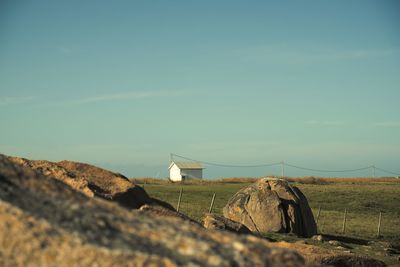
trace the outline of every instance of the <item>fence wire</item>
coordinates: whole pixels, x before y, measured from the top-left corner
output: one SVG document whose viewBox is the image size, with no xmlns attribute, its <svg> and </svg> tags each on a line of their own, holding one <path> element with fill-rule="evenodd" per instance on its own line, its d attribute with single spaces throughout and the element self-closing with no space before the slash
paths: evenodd
<svg viewBox="0 0 400 267">
<path fill-rule="evenodd" d="M 282 168 L 286 166 L 301 170 L 324 173 L 343 173 L 356 172 L 370 169 L 374 171 L 378 170 L 385 173 L 397 176 L 400 176 L 400 172 L 387 170 L 383 168 L 372 165 L 351 169 L 339 169 L 335 170 L 319 169 L 300 166 L 289 163 L 284 161 L 272 163 L 267 163 L 252 165 L 247 165 L 225 164 L 217 163 L 195 159 L 180 155 L 171 153 L 171 162 L 175 156 L 176 157 L 195 162 L 204 164 L 205 165 L 220 167 L 233 168 L 259 168 L 263 167 L 282 166 Z"/>
</svg>

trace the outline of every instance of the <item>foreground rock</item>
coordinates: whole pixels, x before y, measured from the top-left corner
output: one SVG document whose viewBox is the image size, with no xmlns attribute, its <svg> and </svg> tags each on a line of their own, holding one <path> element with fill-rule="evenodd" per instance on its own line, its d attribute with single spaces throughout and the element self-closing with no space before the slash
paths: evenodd
<svg viewBox="0 0 400 267">
<path fill-rule="evenodd" d="M 267 232 L 294 233 L 300 236 L 306 237 L 310 237 L 316 234 L 317 230 L 313 215 L 306 198 L 298 188 L 290 186 L 288 182 L 284 180 L 272 178 L 264 178 L 249 186 L 240 190 L 232 197 L 224 208 L 223 213 L 225 217 L 243 224 L 249 228 L 252 232 Z"/>
<path fill-rule="evenodd" d="M 138 210 L 129 210 L 121 207 L 115 203 L 96 198 L 91 198 L 71 188 L 64 183 L 13 163 L 0 154 L 0 266 L 144 266 L 180 266 L 184 265 L 197 266 L 303 266 L 304 260 L 296 253 L 286 249 L 276 248 L 266 241 L 250 235 L 240 236 L 218 231 L 210 231 L 180 219 L 169 217 L 161 217 Z"/>
<path fill-rule="evenodd" d="M 126 177 L 121 174 L 112 172 L 95 166 L 84 163 L 69 161 L 64 160 L 53 164 L 61 167 L 74 174 L 78 177 L 80 177 L 88 181 L 90 185 L 92 190 L 98 195 L 104 198 L 115 198 L 116 195 L 127 191 L 133 187 L 132 183 Z"/>
<path fill-rule="evenodd" d="M 174 211 L 172 206 L 167 203 L 152 198 L 139 186 L 133 184 L 125 176 L 88 164 L 69 161 L 53 162 L 42 160 L 31 160 L 15 157 L 8 157 L 11 161 L 23 166 L 28 167 L 45 175 L 59 180 L 65 183 L 74 189 L 90 197 L 95 196 L 114 201 L 125 207 L 133 209 L 137 209 L 146 204 L 151 205 L 159 205 Z"/>
<path fill-rule="evenodd" d="M 92 198 L 95 194 L 90 188 L 89 182 L 85 178 L 77 176 L 77 175 L 54 163 L 44 160 L 29 160 L 24 158 L 14 157 L 8 157 L 9 160 L 15 163 L 32 169 L 38 171 L 44 175 L 53 177 L 65 183 L 76 190 Z"/>
<path fill-rule="evenodd" d="M 233 232 L 241 234 L 251 234 L 251 231 L 244 225 L 240 223 L 231 220 L 219 215 L 210 213 L 206 213 L 202 219 L 203 226 L 207 229 L 216 230 L 224 230 Z"/>
</svg>

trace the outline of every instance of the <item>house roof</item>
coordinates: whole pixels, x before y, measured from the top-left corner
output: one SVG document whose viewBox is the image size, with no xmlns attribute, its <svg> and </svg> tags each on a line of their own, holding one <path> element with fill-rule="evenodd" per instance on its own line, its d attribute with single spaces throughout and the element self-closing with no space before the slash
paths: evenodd
<svg viewBox="0 0 400 267">
<path fill-rule="evenodd" d="M 183 169 L 204 169 L 204 168 L 201 163 L 195 162 L 178 162 L 172 161 L 169 167 L 169 170 L 173 165 L 173 164 L 177 165 L 178 168 Z"/>
</svg>

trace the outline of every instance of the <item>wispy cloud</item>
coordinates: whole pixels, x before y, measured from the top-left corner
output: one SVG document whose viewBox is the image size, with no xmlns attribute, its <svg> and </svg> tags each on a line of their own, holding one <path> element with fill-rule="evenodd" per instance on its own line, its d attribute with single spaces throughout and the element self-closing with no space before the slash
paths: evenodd
<svg viewBox="0 0 400 267">
<path fill-rule="evenodd" d="M 346 123 L 343 121 L 331 121 L 327 120 L 323 121 L 313 120 L 309 120 L 305 122 L 306 124 L 313 125 L 330 126 L 338 126 L 343 125 Z"/>
<path fill-rule="evenodd" d="M 343 51 L 332 51 L 325 53 L 315 55 L 316 60 L 317 59 L 326 60 L 344 60 L 361 59 L 376 58 L 388 56 L 392 55 L 400 51 L 397 49 L 387 49 L 375 50 L 361 49 L 357 49 L 359 50 Z"/>
<path fill-rule="evenodd" d="M 32 96 L 24 96 L 22 97 L 0 97 L 0 106 L 15 105 L 20 104 L 24 104 L 34 99 L 34 97 Z"/>
<path fill-rule="evenodd" d="M 281 63 L 302 64 L 324 62 L 355 60 L 361 60 L 391 56 L 400 54 L 400 48 L 396 47 L 392 48 L 372 49 L 362 49 L 364 48 L 346 50 L 334 48 L 327 46 L 295 46 L 287 44 L 276 44 L 278 45 L 256 46 L 248 47 L 244 49 L 240 49 L 238 53 L 244 60 L 261 61 L 272 63 Z"/>
<path fill-rule="evenodd" d="M 381 121 L 383 122 L 379 122 L 373 123 L 373 126 L 378 127 L 400 127 L 400 121 Z"/>
<path fill-rule="evenodd" d="M 80 104 L 84 104 L 100 102 L 111 101 L 125 100 L 132 99 L 149 98 L 153 98 L 169 96 L 176 96 L 187 95 L 193 93 L 193 91 L 185 91 L 181 90 L 183 91 L 136 91 L 117 93 L 92 96 L 85 98 L 77 100 L 75 103 Z"/>
</svg>

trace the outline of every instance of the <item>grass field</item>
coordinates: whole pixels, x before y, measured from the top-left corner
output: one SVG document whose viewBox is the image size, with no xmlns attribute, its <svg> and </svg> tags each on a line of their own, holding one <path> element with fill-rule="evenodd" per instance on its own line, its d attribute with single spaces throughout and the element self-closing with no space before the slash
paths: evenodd
<svg viewBox="0 0 400 267">
<path fill-rule="evenodd" d="M 318 224 L 319 231 L 325 234 L 342 235 L 342 229 L 344 210 L 347 209 L 346 236 L 350 236 L 368 239 L 376 239 L 379 215 L 382 211 L 381 234 L 381 239 L 390 240 L 400 240 L 400 181 L 395 179 L 306 179 L 292 179 L 292 183 L 303 191 L 307 198 L 316 218 L 319 207 L 321 208 Z M 185 184 L 168 183 L 164 181 L 147 179 L 135 181 L 141 185 L 145 181 L 145 189 L 151 196 L 165 201 L 176 207 L 180 188 L 184 189 L 180 207 L 180 211 L 197 220 L 201 220 L 204 213 L 208 211 L 213 193 L 217 193 L 214 205 L 213 212 L 222 214 L 222 209 L 233 194 L 255 180 L 243 179 L 229 179 L 213 182 L 208 181 Z"/>
</svg>

